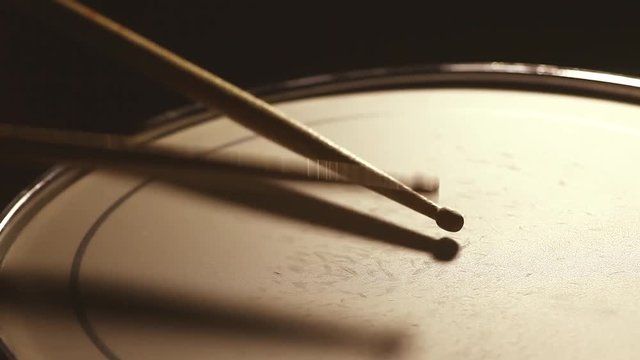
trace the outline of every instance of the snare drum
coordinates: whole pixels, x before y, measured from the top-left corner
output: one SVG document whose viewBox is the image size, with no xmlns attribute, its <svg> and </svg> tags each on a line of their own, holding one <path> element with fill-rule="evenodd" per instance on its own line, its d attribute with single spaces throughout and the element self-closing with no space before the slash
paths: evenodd
<svg viewBox="0 0 640 360">
<path fill-rule="evenodd" d="M 55 169 L 13 203 L 0 222 L 0 339 L 9 359 L 357 359 L 386 355 L 397 359 L 507 358 L 633 358 L 640 354 L 640 169 L 640 81 L 628 77 L 545 66 L 492 63 L 395 70 L 379 70 L 295 81 L 268 89 L 266 97 L 287 113 L 375 165 L 394 174 L 429 173 L 440 177 L 439 203 L 465 214 L 465 226 L 458 234 L 445 233 L 430 220 L 364 188 L 337 185 L 248 180 L 248 185 L 229 188 L 194 188 L 110 172 Z M 173 113 L 174 121 L 149 137 L 150 146 L 173 147 L 205 155 L 223 153 L 265 155 L 295 160 L 299 157 L 224 118 L 195 107 Z M 425 241 L 424 251 L 402 247 L 403 238 Z"/>
</svg>

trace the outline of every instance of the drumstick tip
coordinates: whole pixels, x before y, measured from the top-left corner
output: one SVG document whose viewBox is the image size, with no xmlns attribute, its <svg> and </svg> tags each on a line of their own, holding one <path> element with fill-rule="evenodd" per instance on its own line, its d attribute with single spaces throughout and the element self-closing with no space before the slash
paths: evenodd
<svg viewBox="0 0 640 360">
<path fill-rule="evenodd" d="M 436 222 L 438 226 L 445 230 L 452 232 L 456 232 L 463 228 L 464 222 L 464 217 L 458 212 L 454 210 L 444 207 L 438 209 L 436 216 Z"/>
</svg>

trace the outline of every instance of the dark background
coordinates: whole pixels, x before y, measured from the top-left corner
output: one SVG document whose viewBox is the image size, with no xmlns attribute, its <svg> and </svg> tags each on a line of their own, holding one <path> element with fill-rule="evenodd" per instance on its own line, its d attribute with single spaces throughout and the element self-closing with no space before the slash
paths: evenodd
<svg viewBox="0 0 640 360">
<path fill-rule="evenodd" d="M 637 48 L 640 25 L 622 23 L 619 15 L 596 14 L 586 18 L 582 12 L 571 11 L 562 16 L 551 4 L 515 3 L 501 9 L 471 8 L 463 3 L 433 5 L 427 2 L 415 7 L 400 3 L 354 3 L 334 5 L 329 3 L 301 1 L 297 3 L 198 1 L 161 1 L 88 0 L 84 2 L 179 54 L 237 84 L 248 88 L 298 77 L 367 68 L 452 62 L 498 61 L 540 63 L 586 68 L 629 74 L 640 74 L 640 52 Z M 164 111 L 186 104 L 182 98 L 96 51 L 74 42 L 68 34 L 57 31 L 2 2 L 0 9 L 0 121 L 31 125 L 103 132 L 131 133 L 141 130 L 145 120 Z M 0 164 L 0 205 L 5 203 L 43 169 Z"/>
</svg>

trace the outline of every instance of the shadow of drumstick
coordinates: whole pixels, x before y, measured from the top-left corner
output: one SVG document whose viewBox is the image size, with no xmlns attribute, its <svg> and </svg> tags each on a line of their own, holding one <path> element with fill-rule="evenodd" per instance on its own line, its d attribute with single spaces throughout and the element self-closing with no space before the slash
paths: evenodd
<svg viewBox="0 0 640 360">
<path fill-rule="evenodd" d="M 313 321 L 299 318 L 276 309 L 245 308 L 223 301 L 141 287 L 130 288 L 121 284 L 94 280 L 84 282 L 70 292 L 68 280 L 41 273 L 5 272 L 0 275 L 0 307 L 12 309 L 22 309 L 30 313 L 41 313 L 54 318 L 58 314 L 69 313 L 61 310 L 71 307 L 81 321 L 100 314 L 109 319 L 156 325 L 167 325 L 173 328 L 186 330 L 201 329 L 231 336 L 262 338 L 312 345 L 365 349 L 376 356 L 394 354 L 400 350 L 404 334 L 390 331 L 376 332 L 366 328 L 357 328 L 346 326 L 338 320 L 328 321 Z M 197 193 L 250 208 L 364 237 L 368 239 L 428 252 L 439 260 L 452 260 L 460 249 L 456 241 L 446 238 L 438 240 L 383 220 L 302 192 L 281 183 L 257 179 L 248 179 L 240 184 L 221 181 L 208 184 L 174 181 L 170 183 Z M 100 339 L 91 339 L 107 357 L 117 358 Z M 98 336 L 94 333 L 87 332 L 89 336 Z"/>
<path fill-rule="evenodd" d="M 69 293 L 68 279 L 40 272 L 14 271 L 3 273 L 0 279 L 0 306 L 13 312 L 24 312 L 40 317 L 39 322 L 55 321 L 69 312 L 69 308 L 80 306 L 94 318 L 99 318 L 112 323 L 135 326 L 146 325 L 156 328 L 164 327 L 175 334 L 187 331 L 209 332 L 227 337 L 255 338 L 311 346 L 347 348 L 359 349 L 376 356 L 390 356 L 399 352 L 404 338 L 402 333 L 390 330 L 374 331 L 366 327 L 345 326 L 339 319 L 323 320 L 311 320 L 275 309 L 241 306 L 207 296 L 197 296 L 155 288 L 126 285 L 121 282 L 92 279 L 83 283 L 80 293 L 81 303 L 75 303 Z M 92 339 L 107 358 L 119 357 L 101 340 Z"/>
<path fill-rule="evenodd" d="M 449 261 L 455 258 L 459 250 L 459 244 L 453 239 L 445 237 L 438 240 L 434 238 L 378 218 L 302 192 L 294 189 L 284 184 L 255 178 L 244 181 L 240 184 L 231 184 L 217 181 L 215 185 L 205 185 L 201 182 L 195 183 L 187 183 L 179 181 L 171 182 L 172 184 L 185 186 L 189 190 L 197 192 L 225 201 L 262 211 L 363 237 L 368 239 L 412 249 L 430 253 L 436 259 L 442 261 Z"/>
</svg>

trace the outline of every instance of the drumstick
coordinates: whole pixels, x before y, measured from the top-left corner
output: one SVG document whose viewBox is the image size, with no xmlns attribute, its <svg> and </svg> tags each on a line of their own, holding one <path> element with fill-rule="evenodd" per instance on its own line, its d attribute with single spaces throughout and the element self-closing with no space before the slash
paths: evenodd
<svg viewBox="0 0 640 360">
<path fill-rule="evenodd" d="M 320 171 L 321 163 L 332 168 L 340 168 L 359 179 L 359 183 L 374 187 L 386 187 L 389 183 L 380 183 L 361 167 L 357 165 L 342 163 L 328 163 L 317 161 L 308 161 L 304 164 L 273 158 L 259 158 L 247 156 L 232 156 L 204 157 L 187 154 L 177 150 L 132 146 L 127 137 L 103 134 L 91 134 L 71 131 L 30 128 L 0 124 L 0 159 L 9 162 L 33 162 L 47 164 L 63 163 L 68 165 L 95 168 L 104 168 L 146 176 L 183 180 L 205 180 L 219 178 L 223 176 L 236 178 L 239 183 L 246 176 L 256 176 L 282 180 L 304 181 L 325 183 L 354 184 L 350 181 L 325 170 Z M 439 182 L 437 178 L 426 175 L 417 175 L 409 181 L 416 192 L 432 192 L 438 190 Z"/>
<path fill-rule="evenodd" d="M 263 101 L 151 41 L 91 9 L 73 0 L 57 0 L 53 2 L 76 16 L 64 16 L 66 12 L 55 13 L 55 8 L 46 1 L 29 1 L 21 0 L 16 3 L 42 6 L 47 18 L 63 26 L 70 26 L 76 34 L 114 55 L 118 56 L 125 62 L 136 67 L 151 77 L 159 80 L 192 99 L 220 111 L 242 125 L 267 138 L 307 158 L 359 165 L 372 178 L 376 178 L 378 183 L 389 183 L 388 187 L 375 187 L 362 184 L 374 191 L 435 220 L 440 227 L 449 231 L 459 231 L 464 223 L 463 216 L 454 210 L 439 206 L 387 174 L 368 163 L 301 123 L 287 116 Z M 357 183 L 356 178 L 346 170 L 327 168 Z"/>
</svg>

